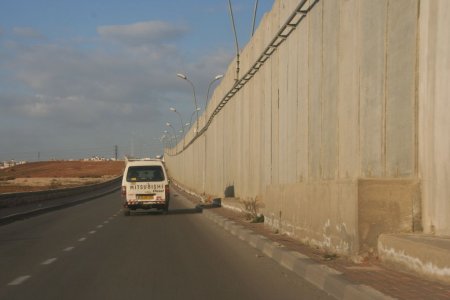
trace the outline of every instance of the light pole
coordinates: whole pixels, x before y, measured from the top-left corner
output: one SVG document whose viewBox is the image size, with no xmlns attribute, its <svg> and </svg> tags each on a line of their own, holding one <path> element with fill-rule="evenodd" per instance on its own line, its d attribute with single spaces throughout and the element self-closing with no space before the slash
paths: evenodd
<svg viewBox="0 0 450 300">
<path fill-rule="evenodd" d="M 170 107 L 170 111 L 172 111 L 178 114 L 178 115 L 180 119 L 180 122 L 183 135 L 184 133 L 184 128 L 183 123 L 184 125 L 181 114 L 173 107 Z"/>
<path fill-rule="evenodd" d="M 165 142 L 166 136 L 165 134 L 161 136 L 158 140 L 162 143 L 163 147 L 164 148 L 166 148 L 167 147 Z"/>
<path fill-rule="evenodd" d="M 252 27 L 252 31 L 251 36 L 253 37 L 255 29 L 256 13 L 257 13 L 258 5 L 258 0 L 255 0 L 255 3 L 253 16 Z"/>
<path fill-rule="evenodd" d="M 184 128 L 182 117 L 180 113 L 173 107 L 170 107 L 170 110 L 178 114 L 179 118 L 180 118 L 181 130 L 180 129 L 181 136 L 183 139 L 183 150 L 185 146 Z"/>
<path fill-rule="evenodd" d="M 175 139 L 176 147 L 176 152 L 178 152 L 177 149 L 177 144 L 178 144 L 176 132 L 174 128 L 171 124 L 172 123 L 167 122 L 166 125 L 167 126 L 171 128 L 173 130 Z"/>
<path fill-rule="evenodd" d="M 192 127 L 192 119 L 195 113 L 197 113 L 197 117 L 198 116 L 198 112 L 202 109 L 199 107 L 197 107 L 191 115 L 190 120 L 190 124 Z M 198 123 L 197 121 L 197 125 L 196 134 L 198 131 Z"/>
<path fill-rule="evenodd" d="M 171 148 L 172 146 L 172 142 L 169 132 L 166 130 L 164 130 L 164 135 L 162 136 L 166 139 L 168 147 Z"/>
<path fill-rule="evenodd" d="M 208 87 L 207 93 L 205 101 L 205 113 L 206 111 L 207 105 L 209 98 L 209 94 L 211 85 L 216 81 L 222 78 L 223 78 L 224 75 L 222 74 L 218 74 L 220 75 L 216 75 L 212 81 L 210 83 Z"/>
<path fill-rule="evenodd" d="M 198 112 L 197 108 L 198 108 L 196 95 L 195 88 L 194 84 L 188 79 L 186 75 L 179 73 L 178 72 L 177 77 L 178 77 L 182 79 L 187 81 L 191 86 L 193 91 L 193 95 L 195 108 L 197 111 L 197 132 L 198 130 Z"/>
<path fill-rule="evenodd" d="M 233 12 L 232 7 L 231 0 L 228 0 L 230 17 L 231 19 L 232 28 L 234 35 L 236 51 L 236 74 L 235 83 L 236 85 L 239 79 L 239 74 L 240 66 L 239 68 L 240 63 L 239 56 L 239 46 L 238 41 L 235 24 Z"/>
</svg>

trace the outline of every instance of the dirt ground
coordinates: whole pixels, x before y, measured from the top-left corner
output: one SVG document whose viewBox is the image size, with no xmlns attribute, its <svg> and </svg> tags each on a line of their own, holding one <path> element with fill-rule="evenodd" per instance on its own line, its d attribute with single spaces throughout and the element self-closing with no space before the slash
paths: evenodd
<svg viewBox="0 0 450 300">
<path fill-rule="evenodd" d="M 35 191 L 78 186 L 97 183 L 119 176 L 123 173 L 125 165 L 123 161 L 51 161 L 47 162 L 37 162 L 20 165 L 0 170 L 0 193 Z"/>
</svg>

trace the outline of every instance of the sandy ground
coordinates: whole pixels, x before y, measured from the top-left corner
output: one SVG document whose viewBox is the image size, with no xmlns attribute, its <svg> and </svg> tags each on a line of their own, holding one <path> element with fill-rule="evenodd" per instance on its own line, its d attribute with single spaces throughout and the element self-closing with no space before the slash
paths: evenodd
<svg viewBox="0 0 450 300">
<path fill-rule="evenodd" d="M 62 161 L 43 162 L 31 163 L 0 170 L 0 193 L 20 192 L 35 191 L 62 188 L 79 186 L 98 183 L 108 180 L 121 175 L 124 168 L 124 162 L 95 162 L 73 161 L 70 162 Z"/>
</svg>

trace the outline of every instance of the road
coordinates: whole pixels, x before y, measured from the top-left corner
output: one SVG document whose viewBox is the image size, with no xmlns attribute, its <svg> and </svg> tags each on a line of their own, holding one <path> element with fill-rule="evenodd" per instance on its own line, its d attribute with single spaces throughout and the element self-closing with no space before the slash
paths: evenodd
<svg viewBox="0 0 450 300">
<path fill-rule="evenodd" d="M 333 299 L 296 275 L 280 266 L 257 250 L 234 237 L 196 211 L 190 203 L 180 195 L 173 194 L 169 214 L 163 215 L 155 212 L 139 214 L 128 217 L 122 215 L 120 193 L 114 193 L 79 205 L 0 226 L 0 299 L 175 299 Z"/>
</svg>

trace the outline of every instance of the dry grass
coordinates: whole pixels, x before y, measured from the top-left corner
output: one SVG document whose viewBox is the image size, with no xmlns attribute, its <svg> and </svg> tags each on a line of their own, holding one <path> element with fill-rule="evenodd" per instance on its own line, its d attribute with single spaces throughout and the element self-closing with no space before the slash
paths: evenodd
<svg viewBox="0 0 450 300">
<path fill-rule="evenodd" d="M 50 162 L 37 162 L 20 165 L 5 169 L 0 170 L 0 193 L 34 191 L 68 187 L 79 186 L 101 182 L 114 177 L 119 176 L 123 173 L 124 167 L 124 162 L 118 161 L 103 161 L 97 162 L 87 161 L 52 161 Z"/>
</svg>

